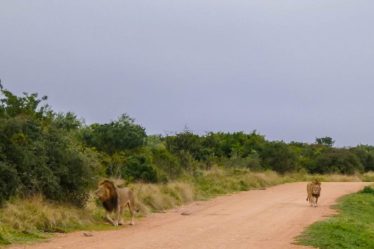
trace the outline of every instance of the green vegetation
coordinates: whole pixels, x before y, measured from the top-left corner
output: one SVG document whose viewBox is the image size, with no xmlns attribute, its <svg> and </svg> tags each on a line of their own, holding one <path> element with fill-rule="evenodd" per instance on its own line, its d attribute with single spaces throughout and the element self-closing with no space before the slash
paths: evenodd
<svg viewBox="0 0 374 249">
<path fill-rule="evenodd" d="M 137 192 L 139 205 L 143 213 L 159 211 L 194 200 L 207 199 L 217 195 L 256 188 L 261 188 L 285 182 L 299 181 L 318 177 L 322 180 L 374 180 L 374 174 L 369 172 L 374 170 L 374 147 L 365 145 L 349 148 L 333 148 L 334 141 L 329 137 L 317 138 L 315 143 L 311 144 L 294 142 L 270 141 L 255 131 L 250 133 L 238 132 L 231 133 L 215 132 L 198 135 L 188 130 L 171 135 L 147 135 L 144 128 L 127 115 L 121 115 L 118 119 L 105 124 L 95 124 L 87 125 L 73 113 L 56 113 L 46 103 L 47 97 L 39 98 L 36 93 L 18 96 L 0 86 L 0 244 L 10 243 L 43 237 L 46 232 L 62 232 L 85 228 L 97 228 L 102 222 L 102 210 L 98 207 L 91 194 L 100 179 L 107 178 L 121 178 Z"/>
<path fill-rule="evenodd" d="M 37 93 L 18 96 L 1 87 L 0 103 L 0 204 L 13 196 L 26 197 L 42 194 L 46 199 L 71 203 L 77 206 L 84 206 L 90 190 L 96 185 L 99 178 L 110 177 L 125 179 L 129 182 L 163 183 L 187 177 L 199 177 L 202 170 L 207 170 L 214 166 L 226 169 L 247 169 L 253 171 L 271 170 L 281 174 L 300 171 L 309 173 L 330 174 L 334 173 L 351 175 L 366 172 L 374 169 L 374 147 L 361 145 L 353 148 L 333 148 L 334 141 L 329 137 L 317 138 L 316 143 L 312 144 L 266 140 L 264 136 L 254 132 L 247 134 L 243 132 L 227 133 L 220 132 L 197 135 L 188 130 L 173 135 L 163 136 L 147 135 L 144 128 L 127 115 L 122 115 L 116 120 L 106 124 L 98 124 L 86 125 L 72 113 L 56 113 L 45 103 L 46 97 L 38 98 Z"/>
<path fill-rule="evenodd" d="M 318 222 L 309 227 L 297 240 L 302 244 L 317 247 L 323 249 L 360 249 L 374 248 L 374 214 L 373 210 L 374 204 L 374 187 L 366 187 L 365 189 L 358 193 L 341 198 L 336 208 L 339 212 L 339 214 L 324 221 Z"/>
<path fill-rule="evenodd" d="M 99 174 L 100 167 L 95 160 L 95 155 L 90 148 L 84 149 L 75 136 L 80 124 L 71 113 L 65 114 L 54 114 L 47 105 L 39 105 L 47 98 L 38 99 L 36 94 L 26 94 L 22 97 L 18 97 L 6 90 L 2 89 L 3 98 L 0 103 L 0 191 L 0 203 L 12 196 L 17 195 L 26 197 L 41 193 L 48 199 L 71 202 L 77 205 L 84 205 L 85 200 L 88 189 L 93 186 L 95 177 Z"/>
</svg>

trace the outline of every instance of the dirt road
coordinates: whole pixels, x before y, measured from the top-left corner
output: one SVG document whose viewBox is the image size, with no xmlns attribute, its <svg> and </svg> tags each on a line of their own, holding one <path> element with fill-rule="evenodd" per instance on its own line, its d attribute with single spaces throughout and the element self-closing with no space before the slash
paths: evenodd
<svg viewBox="0 0 374 249">
<path fill-rule="evenodd" d="M 360 190 L 366 183 L 323 183 L 319 207 L 315 208 L 309 207 L 306 202 L 306 183 L 291 183 L 268 188 L 264 190 L 255 190 L 217 198 L 213 200 L 204 202 L 195 202 L 177 209 L 172 210 L 162 214 L 155 214 L 140 221 L 134 226 L 126 226 L 122 229 L 103 232 L 93 232 L 91 237 L 84 236 L 82 231 L 59 236 L 51 241 L 30 246 L 16 246 L 10 248 L 15 249 L 25 248 L 30 249 L 192 249 L 224 249 L 229 248 L 242 249 L 260 249 L 305 248 L 300 246 L 293 245 L 294 237 L 300 234 L 305 227 L 333 213 L 329 206 L 333 204 L 338 197 Z"/>
</svg>

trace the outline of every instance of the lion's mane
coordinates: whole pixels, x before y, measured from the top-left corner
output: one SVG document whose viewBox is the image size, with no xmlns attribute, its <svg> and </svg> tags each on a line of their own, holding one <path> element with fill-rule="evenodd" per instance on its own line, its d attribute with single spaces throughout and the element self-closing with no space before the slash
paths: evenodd
<svg viewBox="0 0 374 249">
<path fill-rule="evenodd" d="M 103 188 L 101 189 L 105 192 L 104 193 L 100 198 L 104 207 L 107 211 L 111 212 L 117 208 L 118 204 L 118 193 L 117 189 L 115 185 L 112 181 L 108 180 L 104 180 L 99 184 L 99 188 Z"/>
</svg>

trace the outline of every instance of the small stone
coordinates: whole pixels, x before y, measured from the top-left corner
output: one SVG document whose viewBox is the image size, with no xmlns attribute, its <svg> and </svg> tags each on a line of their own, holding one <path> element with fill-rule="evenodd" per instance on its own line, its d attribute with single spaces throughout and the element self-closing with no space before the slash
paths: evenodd
<svg viewBox="0 0 374 249">
<path fill-rule="evenodd" d="M 91 237 L 94 235 L 92 233 L 88 232 L 83 232 L 83 235 L 86 237 Z"/>
<path fill-rule="evenodd" d="M 181 213 L 181 215 L 185 215 L 185 216 L 193 214 L 189 211 L 185 211 Z"/>
</svg>

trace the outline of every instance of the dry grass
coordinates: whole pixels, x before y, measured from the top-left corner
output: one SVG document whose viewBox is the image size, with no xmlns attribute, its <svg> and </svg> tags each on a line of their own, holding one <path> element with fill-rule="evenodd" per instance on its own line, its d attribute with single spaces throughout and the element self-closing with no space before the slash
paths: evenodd
<svg viewBox="0 0 374 249">
<path fill-rule="evenodd" d="M 371 171 L 371 172 L 364 173 L 362 176 L 362 180 L 368 182 L 374 182 L 374 172 Z"/>
<path fill-rule="evenodd" d="M 323 181 L 330 182 L 358 182 L 362 181 L 362 176 L 357 174 L 358 175 L 346 175 L 330 174 L 332 175 L 327 175 L 323 177 L 320 177 L 325 180 Z"/>
<path fill-rule="evenodd" d="M 59 205 L 47 202 L 40 196 L 36 196 L 25 200 L 18 199 L 7 203 L 4 209 L 2 209 L 1 218 L 3 224 L 7 224 L 10 228 L 27 233 L 31 233 L 35 231 L 52 232 L 61 231 L 65 231 L 70 228 L 79 227 L 92 223 L 91 216 L 86 213 L 82 210 L 64 205 Z"/>
<path fill-rule="evenodd" d="M 207 199 L 219 195 L 231 193 L 239 191 L 246 191 L 246 190 L 263 188 L 269 186 L 279 184 L 285 182 L 283 177 L 272 171 L 258 172 L 252 172 L 248 170 L 244 169 L 238 169 L 224 170 L 218 167 L 208 171 L 203 171 L 195 177 L 194 176 L 193 180 L 197 193 L 197 199 Z"/>
<path fill-rule="evenodd" d="M 28 199 L 16 199 L 9 202 L 1 209 L 0 216 L 0 245 L 5 244 L 22 242 L 25 240 L 29 240 L 45 238 L 48 233 L 55 232 L 66 232 L 85 228 L 94 225 L 95 220 L 91 213 L 87 212 L 84 210 L 65 205 L 58 204 L 49 202 L 45 200 L 40 196 L 36 196 Z"/>
<path fill-rule="evenodd" d="M 136 197 L 136 204 L 140 210 L 141 214 L 145 215 L 151 212 L 163 211 L 170 208 L 190 202 L 194 200 L 195 193 L 193 185 L 189 183 L 183 182 L 172 182 L 174 183 L 163 184 L 165 185 L 151 184 L 136 184 L 132 186 L 134 190 Z"/>
</svg>

